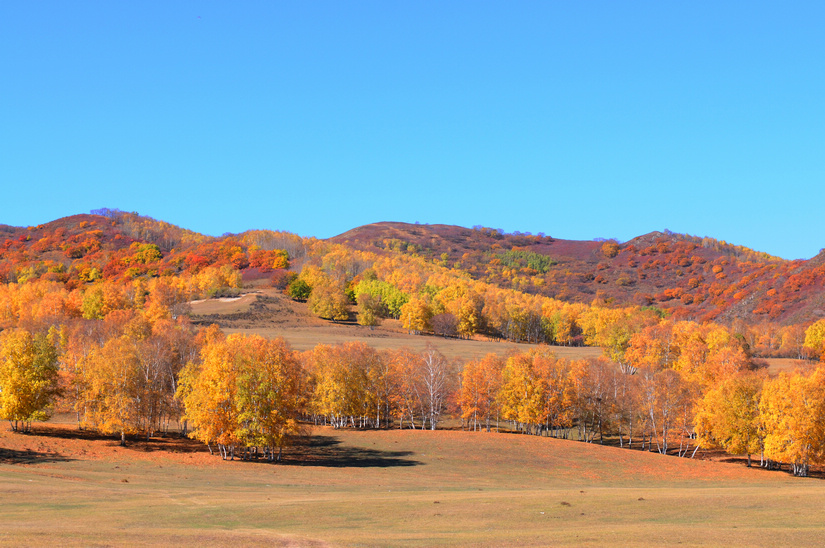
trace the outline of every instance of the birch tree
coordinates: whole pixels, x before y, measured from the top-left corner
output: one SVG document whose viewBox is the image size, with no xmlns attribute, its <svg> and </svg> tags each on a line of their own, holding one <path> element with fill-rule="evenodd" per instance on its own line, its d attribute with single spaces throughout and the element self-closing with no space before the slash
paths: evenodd
<svg viewBox="0 0 825 548">
<path fill-rule="evenodd" d="M 10 421 L 13 431 L 29 432 L 32 421 L 46 421 L 50 415 L 50 407 L 58 393 L 58 356 L 56 347 L 45 334 L 33 334 L 24 329 L 12 329 L 0 333 L 0 417 Z"/>
</svg>

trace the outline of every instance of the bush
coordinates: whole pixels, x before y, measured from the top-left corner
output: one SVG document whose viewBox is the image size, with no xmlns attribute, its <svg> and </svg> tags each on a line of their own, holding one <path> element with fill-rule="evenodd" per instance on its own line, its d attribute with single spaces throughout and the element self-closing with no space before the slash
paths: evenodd
<svg viewBox="0 0 825 548">
<path fill-rule="evenodd" d="M 312 289 L 306 282 L 299 278 L 297 278 L 288 284 L 286 291 L 288 296 L 295 300 L 306 301 L 310 296 Z"/>
</svg>

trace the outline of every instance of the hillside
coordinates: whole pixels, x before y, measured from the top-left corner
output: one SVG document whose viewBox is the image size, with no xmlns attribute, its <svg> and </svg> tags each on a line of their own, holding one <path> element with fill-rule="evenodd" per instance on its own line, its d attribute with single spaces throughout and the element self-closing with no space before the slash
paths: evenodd
<svg viewBox="0 0 825 548">
<path fill-rule="evenodd" d="M 473 229 L 444 225 L 413 225 L 402 223 L 375 223 L 354 229 L 335 237 L 331 241 L 364 250 L 387 254 L 397 253 L 421 256 L 435 263 L 463 271 L 475 279 L 533 294 L 540 294 L 566 301 L 590 303 L 595 300 L 608 304 L 654 306 L 666 310 L 676 318 L 731 321 L 739 318 L 750 323 L 768 320 L 787 324 L 811 321 L 825 314 L 825 258 L 822 254 L 809 261 L 788 261 L 762 253 L 716 240 L 666 232 L 652 232 L 626 242 L 561 240 L 541 234 L 505 234 L 498 230 L 479 227 Z"/>
<path fill-rule="evenodd" d="M 807 260 L 788 261 L 718 240 L 664 232 L 652 232 L 625 242 L 564 240 L 542 234 L 512 233 L 481 227 L 468 228 L 446 225 L 424 225 L 387 222 L 364 225 L 326 241 L 344 248 L 371 253 L 379 257 L 414 257 L 473 279 L 526 294 L 541 295 L 572 303 L 653 306 L 679 319 L 730 322 L 741 320 L 749 324 L 768 322 L 785 325 L 808 323 L 825 315 L 825 254 Z M 320 242 L 283 232 L 255 231 L 220 237 L 206 236 L 134 213 L 105 209 L 29 227 L 0 226 L 0 283 L 40 279 L 61 282 L 70 290 L 98 280 L 118 280 L 198 274 L 208 267 L 228 267 L 242 273 L 244 281 L 268 280 L 280 270 L 290 267 L 296 272 L 313 251 L 312 246 Z"/>
</svg>

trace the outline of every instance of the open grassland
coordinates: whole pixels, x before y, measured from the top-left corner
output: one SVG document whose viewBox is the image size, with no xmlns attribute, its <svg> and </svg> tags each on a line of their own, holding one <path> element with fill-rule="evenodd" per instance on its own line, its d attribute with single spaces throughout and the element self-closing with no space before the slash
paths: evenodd
<svg viewBox="0 0 825 548">
<path fill-rule="evenodd" d="M 204 323 L 217 323 L 225 333 L 257 334 L 269 338 L 283 337 L 295 350 L 302 351 L 310 350 L 319 344 L 334 344 L 348 342 L 362 342 L 379 350 L 397 349 L 405 346 L 415 351 L 423 350 L 427 345 L 432 345 L 448 358 L 458 358 L 464 360 L 479 358 L 489 353 L 504 355 L 512 351 L 525 351 L 538 345 L 489 340 L 481 336 L 470 340 L 408 334 L 397 320 L 384 320 L 381 325 L 373 328 L 361 326 L 353 322 L 331 322 L 312 317 L 306 308 L 306 304 L 293 301 L 275 290 L 266 288 L 237 298 L 204 300 L 190 303 L 194 320 Z M 559 357 L 574 359 L 601 356 L 601 348 L 587 347 L 552 347 L 552 351 Z"/>
<path fill-rule="evenodd" d="M 374 330 L 356 325 L 340 325 L 336 326 L 265 328 L 223 328 L 224 333 L 233 333 L 258 334 L 268 338 L 282 337 L 296 350 L 303 351 L 312 349 L 318 344 L 334 344 L 348 342 L 362 342 L 379 350 L 388 350 L 407 347 L 415 351 L 424 350 L 427 345 L 433 346 L 447 358 L 458 358 L 465 360 L 480 358 L 489 353 L 503 355 L 515 351 L 526 351 L 539 345 L 475 339 L 471 340 L 455 339 L 426 335 L 420 336 L 386 330 Z M 574 359 L 600 356 L 602 352 L 601 348 L 589 347 L 555 347 L 548 347 L 559 357 Z"/>
<path fill-rule="evenodd" d="M 287 451 L 281 464 L 221 460 L 193 441 L 174 438 L 134 441 L 124 449 L 111 439 L 78 434 L 71 425 L 41 425 L 32 436 L 0 432 L 0 545 L 207 545 L 270 544 L 287 546 L 480 545 L 708 545 L 820 545 L 825 531 L 825 485 L 820 479 L 802 479 L 732 463 L 693 460 L 525 435 L 447 431 L 360 431 L 314 428 L 309 438 Z"/>
<path fill-rule="evenodd" d="M 423 350 L 427 345 L 432 345 L 447 357 L 465 360 L 480 358 L 489 353 L 504 355 L 512 351 L 525 351 L 540 345 L 490 340 L 480 335 L 471 340 L 455 339 L 426 335 L 410 335 L 397 320 L 384 320 L 381 325 L 373 328 L 361 326 L 353 322 L 331 322 L 312 317 L 308 312 L 306 304 L 293 301 L 272 288 L 262 288 L 235 298 L 209 299 L 191 303 L 192 318 L 202 323 L 217 323 L 225 333 L 257 334 L 269 338 L 283 337 L 295 349 L 301 351 L 310 350 L 318 344 L 335 344 L 347 342 L 361 342 L 380 350 L 408 347 L 415 351 Z M 602 349 L 597 347 L 568 347 L 554 346 L 550 349 L 559 357 L 571 359 L 595 358 L 602 355 Z M 789 373 L 800 367 L 810 367 L 810 361 L 786 358 L 767 358 L 762 360 L 766 364 L 771 375 L 784 371 Z"/>
<path fill-rule="evenodd" d="M 762 360 L 768 364 L 768 372 L 773 375 L 777 375 L 781 372 L 791 373 L 796 370 L 809 368 L 816 363 L 807 360 L 803 360 L 787 358 L 767 358 Z"/>
</svg>

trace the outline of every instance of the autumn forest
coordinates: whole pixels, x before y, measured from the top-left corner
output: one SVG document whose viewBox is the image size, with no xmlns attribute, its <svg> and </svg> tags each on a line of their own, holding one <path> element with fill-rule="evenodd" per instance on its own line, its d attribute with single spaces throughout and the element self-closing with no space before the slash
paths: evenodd
<svg viewBox="0 0 825 548">
<path fill-rule="evenodd" d="M 381 223 L 363 226 L 326 241 L 285 232 L 256 230 L 213 238 L 135 213 L 104 209 L 31 227 L 0 227 L 0 413 L 21 436 L 55 413 L 71 414 L 79 428 L 117 437 L 121 444 L 175 432 L 201 441 L 216 458 L 278 461 L 294 442 L 317 424 L 342 429 L 437 429 L 448 422 L 466 430 L 519 432 L 691 458 L 702 448 L 742 455 L 752 464 L 805 476 L 825 461 L 825 318 L 825 253 L 810 260 L 790 261 L 707 237 L 656 231 L 630 240 L 573 241 L 483 227 Z M 234 299 L 263 289 L 296 304 L 317 321 L 373 333 L 378 329 L 421 337 L 424 347 L 377 348 L 363 342 L 324 343 L 299 351 L 285 338 L 232 332 L 218 315 L 212 318 L 192 312 L 196 303 Z M 497 341 L 508 350 L 477 357 L 446 356 L 429 341 Z M 599 358 L 562 357 L 559 348 L 601 348 Z M 795 367 L 777 371 L 769 365 L 776 358 L 794 359 Z"/>
</svg>

